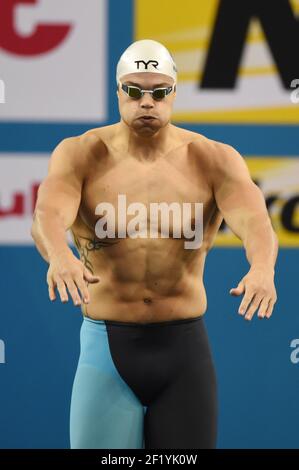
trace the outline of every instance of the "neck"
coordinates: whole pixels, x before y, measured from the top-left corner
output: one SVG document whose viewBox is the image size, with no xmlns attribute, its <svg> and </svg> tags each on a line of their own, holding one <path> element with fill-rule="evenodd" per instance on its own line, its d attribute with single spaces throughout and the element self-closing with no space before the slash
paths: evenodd
<svg viewBox="0 0 299 470">
<path fill-rule="evenodd" d="M 131 128 L 121 119 L 119 123 L 117 134 L 121 143 L 121 146 L 125 152 L 137 158 L 145 158 L 147 159 L 155 157 L 165 154 L 173 144 L 173 126 L 169 123 L 164 127 L 152 134 L 149 130 L 149 135 L 141 135 Z"/>
</svg>

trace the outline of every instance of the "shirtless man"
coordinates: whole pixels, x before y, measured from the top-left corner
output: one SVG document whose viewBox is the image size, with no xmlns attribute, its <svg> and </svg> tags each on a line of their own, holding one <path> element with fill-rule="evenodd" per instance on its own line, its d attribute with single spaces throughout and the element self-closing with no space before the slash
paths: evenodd
<svg viewBox="0 0 299 470">
<path fill-rule="evenodd" d="M 81 351 L 72 392 L 70 434 L 72 448 L 212 448 L 216 446 L 217 413 L 216 377 L 203 319 L 207 306 L 203 277 L 205 259 L 223 219 L 244 244 L 250 270 L 230 292 L 234 296 L 243 296 L 238 313 L 250 321 L 256 311 L 259 318 L 270 318 L 276 299 L 274 272 L 278 243 L 269 218 L 262 193 L 252 180 L 243 158 L 230 146 L 170 124 L 171 112 L 176 93 L 176 66 L 166 48 L 156 41 L 142 40 L 134 43 L 122 54 L 117 67 L 117 92 L 121 122 L 101 128 L 92 129 L 82 135 L 64 139 L 56 148 L 51 156 L 48 175 L 39 188 L 32 232 L 37 248 L 49 265 L 47 277 L 50 299 L 55 301 L 57 288 L 62 303 L 70 299 L 82 308 Z M 169 217 L 169 235 L 165 236 L 160 219 L 156 226 L 158 236 L 150 236 L 150 203 L 191 204 L 188 222 L 196 226 L 194 203 L 202 203 L 202 239 L 199 247 L 186 249 L 186 232 L 180 237 L 175 236 L 178 219 Z M 132 210 L 126 214 L 127 231 L 120 237 L 119 195 L 126 198 L 126 204 L 145 209 L 139 216 L 139 236 L 130 236 L 129 225 L 137 214 Z M 66 232 L 70 228 L 81 259 L 73 254 L 67 243 Z M 115 209 L 115 233 L 111 235 L 113 212 L 98 209 L 102 202 Z"/>
</svg>

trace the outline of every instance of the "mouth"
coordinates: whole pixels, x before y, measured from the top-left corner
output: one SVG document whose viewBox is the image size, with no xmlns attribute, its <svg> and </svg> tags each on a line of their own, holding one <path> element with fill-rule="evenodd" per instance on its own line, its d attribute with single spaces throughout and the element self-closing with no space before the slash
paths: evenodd
<svg viewBox="0 0 299 470">
<path fill-rule="evenodd" d="M 149 115 L 145 116 L 142 116 L 137 119 L 147 120 L 145 121 L 150 121 L 155 119 L 156 118 L 152 116 L 148 116 Z"/>
</svg>

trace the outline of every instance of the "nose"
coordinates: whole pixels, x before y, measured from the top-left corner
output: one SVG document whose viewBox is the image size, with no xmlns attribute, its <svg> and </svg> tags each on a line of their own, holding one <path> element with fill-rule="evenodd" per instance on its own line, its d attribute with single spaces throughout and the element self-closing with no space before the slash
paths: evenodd
<svg viewBox="0 0 299 470">
<path fill-rule="evenodd" d="M 153 107 L 154 105 L 153 98 L 151 93 L 143 93 L 145 94 L 141 97 L 140 102 L 141 107 L 144 108 L 148 109 Z"/>
</svg>

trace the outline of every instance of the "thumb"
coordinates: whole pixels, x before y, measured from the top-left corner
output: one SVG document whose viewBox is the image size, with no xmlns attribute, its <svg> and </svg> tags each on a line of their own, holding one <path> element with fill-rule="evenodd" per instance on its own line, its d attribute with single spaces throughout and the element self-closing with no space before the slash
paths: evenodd
<svg viewBox="0 0 299 470">
<path fill-rule="evenodd" d="M 245 284 L 243 280 L 241 280 L 236 288 L 233 288 L 229 291 L 231 295 L 238 296 L 245 292 Z"/>
<path fill-rule="evenodd" d="M 89 283 L 95 283 L 99 282 L 100 279 L 99 276 L 96 276 L 91 273 L 87 268 L 85 268 L 83 273 L 84 279 L 85 280 Z"/>
</svg>

